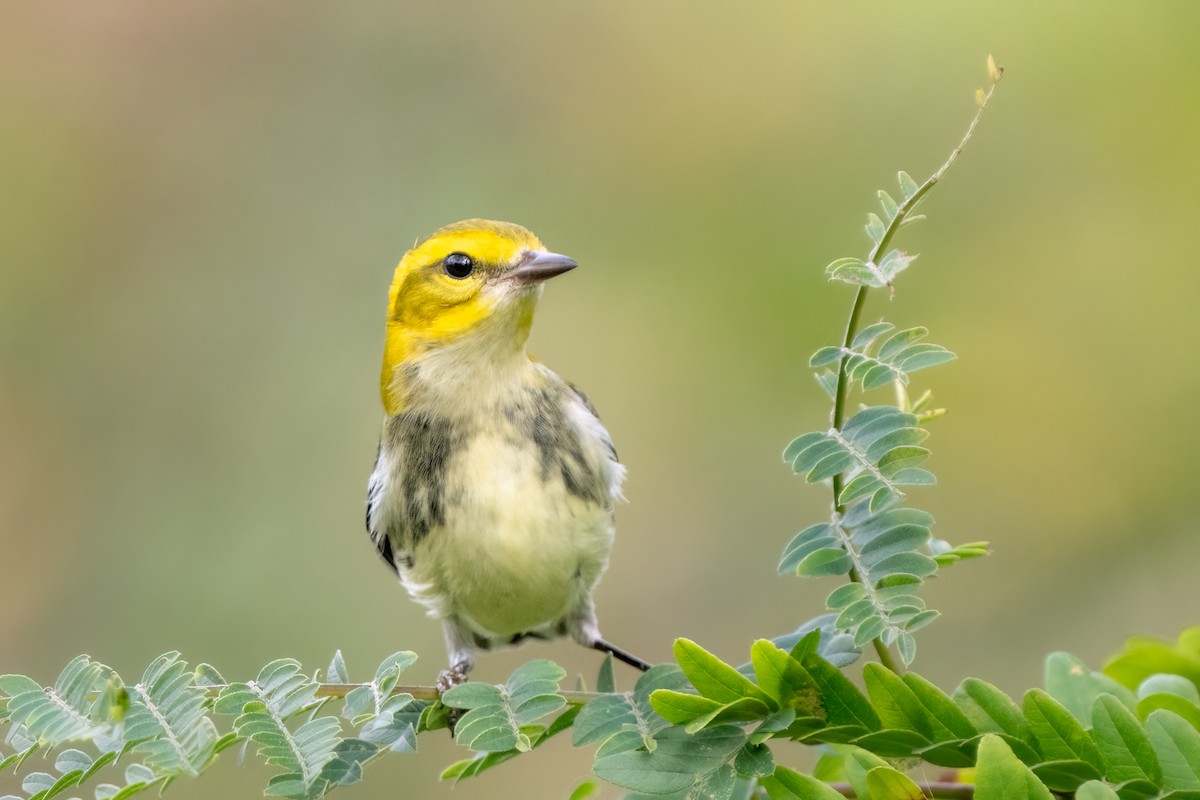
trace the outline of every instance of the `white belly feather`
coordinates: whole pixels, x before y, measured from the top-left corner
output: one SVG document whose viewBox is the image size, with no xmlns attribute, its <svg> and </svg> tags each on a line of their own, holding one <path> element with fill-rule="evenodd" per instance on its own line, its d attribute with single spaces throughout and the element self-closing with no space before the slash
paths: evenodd
<svg viewBox="0 0 1200 800">
<path fill-rule="evenodd" d="M 431 616 L 460 623 L 484 639 L 498 641 L 524 633 L 547 631 L 587 606 L 592 589 L 606 567 L 613 541 L 612 502 L 618 495 L 625 468 L 612 458 L 606 430 L 589 409 L 572 394 L 566 411 L 583 447 L 583 455 L 593 471 L 603 503 L 570 490 L 560 475 L 547 473 L 537 445 L 510 421 L 499 418 L 490 430 L 476 431 L 450 455 L 446 470 L 444 521 L 412 544 L 410 566 L 399 564 L 400 578 L 411 595 L 429 609 Z M 371 482 L 378 493 L 378 530 L 387 530 L 394 515 L 403 513 L 405 499 L 398 490 L 393 457 L 384 449 Z"/>
<path fill-rule="evenodd" d="M 458 455 L 450 471 L 457 479 L 449 483 L 445 527 L 432 531 L 414 550 L 414 567 L 402 576 L 407 589 L 438 617 L 458 617 L 487 638 L 508 637 L 559 622 L 572 611 L 604 570 L 614 535 L 609 510 L 570 494 L 559 479 L 543 480 L 536 450 L 531 447 L 515 447 L 496 434 L 480 434 Z"/>
</svg>

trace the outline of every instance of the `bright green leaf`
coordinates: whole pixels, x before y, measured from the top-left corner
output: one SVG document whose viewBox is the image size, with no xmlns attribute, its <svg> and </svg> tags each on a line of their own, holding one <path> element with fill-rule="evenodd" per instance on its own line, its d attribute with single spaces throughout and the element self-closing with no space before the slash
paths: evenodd
<svg viewBox="0 0 1200 800">
<path fill-rule="evenodd" d="M 863 669 L 863 677 L 872 705 L 876 710 L 884 728 L 901 728 L 915 732 L 930 740 L 934 737 L 933 725 L 929 712 L 921 703 L 910 687 L 895 673 L 878 663 L 867 663 Z"/>
<path fill-rule="evenodd" d="M 1106 778 L 1113 782 L 1144 780 L 1157 785 L 1162 779 L 1162 770 L 1147 735 L 1132 712 L 1116 698 L 1102 693 L 1095 702 L 1092 711 L 1093 730 L 1092 735 L 1106 767 Z"/>
<path fill-rule="evenodd" d="M 802 664 L 813 679 L 818 689 L 830 725 L 860 725 L 868 731 L 880 730 L 880 719 L 863 693 L 840 670 L 816 654 L 808 654 L 802 660 Z"/>
<path fill-rule="evenodd" d="M 841 794 L 824 783 L 811 777 L 779 765 L 772 778 L 763 778 L 760 783 L 766 789 L 771 800 L 845 800 Z"/>
<path fill-rule="evenodd" d="M 1138 685 L 1136 694 L 1139 701 L 1151 695 L 1163 693 L 1176 695 L 1189 701 L 1194 704 L 1200 704 L 1200 691 L 1194 683 L 1183 676 L 1170 674 L 1157 673 L 1146 678 Z"/>
<path fill-rule="evenodd" d="M 1079 787 L 1075 794 L 1075 800 L 1120 800 L 1120 796 L 1110 787 L 1106 784 L 1098 780 L 1094 780 L 1086 783 Z"/>
<path fill-rule="evenodd" d="M 1090 780 L 1100 779 L 1101 773 L 1097 768 L 1086 762 L 1077 760 L 1058 760 L 1056 761 L 1046 761 L 1033 765 L 1031 768 L 1035 775 L 1052 791 L 1065 793 L 1072 792 L 1080 785 Z"/>
<path fill-rule="evenodd" d="M 1032 689 L 1023 698 L 1022 710 L 1037 741 L 1040 751 L 1047 760 L 1082 760 L 1098 770 L 1103 770 L 1103 762 L 1099 751 L 1076 717 L 1063 706 L 1042 690 Z"/>
<path fill-rule="evenodd" d="M 1091 714 L 1096 698 L 1103 694 L 1113 695 L 1131 710 L 1136 707 L 1136 699 L 1133 693 L 1108 676 L 1092 671 L 1079 659 L 1067 653 L 1056 652 L 1047 657 L 1045 668 L 1045 682 L 1046 692 L 1070 711 L 1085 726 L 1092 725 Z"/>
<path fill-rule="evenodd" d="M 988 734 L 981 739 L 978 750 L 976 776 L 975 800 L 1053 800 L 1052 794 L 1024 763 L 1015 756 L 1004 740 L 994 734 Z"/>
<path fill-rule="evenodd" d="M 1162 768 L 1162 782 L 1165 789 L 1200 791 L 1200 733 L 1182 718 L 1166 710 L 1158 710 L 1150 714 L 1145 723 L 1145 732 Z"/>
<path fill-rule="evenodd" d="M 931 723 L 934 742 L 942 742 L 957 739 L 967 739 L 979 734 L 970 720 L 947 695 L 934 685 L 917 674 L 909 672 L 902 677 L 903 682 L 913 691 L 914 695 L 928 713 Z"/>
<path fill-rule="evenodd" d="M 789 707 L 802 710 L 805 714 L 814 714 L 820 707 L 815 681 L 800 662 L 768 640 L 757 640 L 751 648 L 751 660 L 759 688 L 774 700 L 777 708 Z"/>
<path fill-rule="evenodd" d="M 1036 740 L 1028 724 L 1014 701 L 992 684 L 973 678 L 967 678 L 956 690 L 954 699 L 979 732 L 1006 733 L 1036 748 Z"/>
<path fill-rule="evenodd" d="M 675 641 L 674 654 L 685 675 L 701 695 L 722 703 L 729 703 L 745 698 L 754 698 L 773 710 L 778 709 L 771 697 L 733 667 L 727 664 L 691 640 L 680 638 Z"/>
<path fill-rule="evenodd" d="M 870 798 L 887 798 L 887 800 L 925 800 L 921 789 L 908 777 L 894 768 L 885 766 L 874 768 L 867 773 L 867 786 Z"/>
</svg>

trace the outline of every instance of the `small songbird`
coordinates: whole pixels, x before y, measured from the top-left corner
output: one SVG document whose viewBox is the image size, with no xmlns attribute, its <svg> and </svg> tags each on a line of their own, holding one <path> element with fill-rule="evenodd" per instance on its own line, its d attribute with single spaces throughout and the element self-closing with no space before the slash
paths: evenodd
<svg viewBox="0 0 1200 800">
<path fill-rule="evenodd" d="M 445 226 L 404 254 L 390 288 L 381 384 L 385 417 L 376 462 L 368 487 L 367 529 L 382 558 L 394 569 L 409 593 L 443 623 L 450 665 L 439 677 L 439 689 L 463 682 L 478 650 L 531 638 L 567 636 L 645 671 L 650 665 L 600 638 L 592 594 L 608 560 L 614 537 L 614 502 L 619 498 L 624 473 L 608 433 L 584 394 L 526 353 L 526 344 L 543 281 L 577 267 L 575 260 L 550 252 L 533 233 L 515 224 L 473 219 Z"/>
</svg>

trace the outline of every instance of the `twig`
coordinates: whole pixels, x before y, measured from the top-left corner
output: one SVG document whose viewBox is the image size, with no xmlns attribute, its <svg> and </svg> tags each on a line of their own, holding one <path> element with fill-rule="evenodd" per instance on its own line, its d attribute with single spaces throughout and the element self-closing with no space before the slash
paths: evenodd
<svg viewBox="0 0 1200 800">
<path fill-rule="evenodd" d="M 876 264 L 905 220 L 929 191 L 938 183 L 956 160 L 972 137 L 980 120 L 990 101 L 1002 74 L 1001 70 L 992 75 L 992 83 L 980 102 L 976 113 L 963 137 L 943 164 L 909 197 L 902 202 L 868 257 L 868 263 Z M 840 432 L 844 426 L 850 383 L 847 372 L 849 355 L 845 354 L 840 358 L 831 427 Z M 869 286 L 863 285 L 857 289 L 844 335 L 842 346 L 843 351 L 850 351 L 852 342 L 858 330 Z M 872 642 L 882 664 L 897 675 L 903 671 L 881 639 L 876 637 Z M 846 510 L 839 500 L 843 485 L 842 474 L 837 474 L 832 479 L 834 513 L 841 515 Z M 848 576 L 850 581 L 862 583 L 863 578 L 856 569 L 851 569 Z"/>
<path fill-rule="evenodd" d="M 369 686 L 373 684 L 341 683 L 324 683 L 318 685 L 316 696 L 320 698 L 343 698 L 353 690 L 365 686 Z M 398 685 L 392 689 L 391 695 L 409 694 L 415 699 L 435 702 L 439 697 L 436 687 L 417 685 Z M 603 695 L 602 693 L 582 691 L 561 691 L 557 693 L 565 698 L 569 705 L 581 706 Z M 211 685 L 205 687 L 210 695 L 218 695 L 226 685 Z"/>
<path fill-rule="evenodd" d="M 916 784 L 925 797 L 940 798 L 945 798 L 949 800 L 969 800 L 974 797 L 975 786 L 971 784 L 958 783 L 949 781 L 934 781 Z M 844 783 L 830 783 L 830 787 L 847 798 L 857 798 L 856 792 L 850 784 Z"/>
</svg>

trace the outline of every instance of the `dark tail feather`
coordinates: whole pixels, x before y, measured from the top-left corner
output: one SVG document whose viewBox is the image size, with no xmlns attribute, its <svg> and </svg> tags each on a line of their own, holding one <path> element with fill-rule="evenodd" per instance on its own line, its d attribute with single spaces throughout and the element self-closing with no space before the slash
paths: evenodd
<svg viewBox="0 0 1200 800">
<path fill-rule="evenodd" d="M 644 672 L 650 670 L 653 665 L 602 639 L 598 639 L 590 645 L 598 651 L 611 654 L 615 658 L 631 666 Z"/>
</svg>

